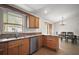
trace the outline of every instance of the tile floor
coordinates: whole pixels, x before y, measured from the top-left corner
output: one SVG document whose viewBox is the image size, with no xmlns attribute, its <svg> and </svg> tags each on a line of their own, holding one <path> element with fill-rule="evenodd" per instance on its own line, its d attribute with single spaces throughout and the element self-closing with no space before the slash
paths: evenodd
<svg viewBox="0 0 79 59">
<path fill-rule="evenodd" d="M 32 55 L 79 55 L 79 42 L 76 44 L 72 44 L 71 41 L 66 42 L 63 40 L 64 41 L 59 40 L 59 48 L 58 52 L 56 52 L 46 48 L 42 48 L 40 49 L 35 53 Z"/>
</svg>

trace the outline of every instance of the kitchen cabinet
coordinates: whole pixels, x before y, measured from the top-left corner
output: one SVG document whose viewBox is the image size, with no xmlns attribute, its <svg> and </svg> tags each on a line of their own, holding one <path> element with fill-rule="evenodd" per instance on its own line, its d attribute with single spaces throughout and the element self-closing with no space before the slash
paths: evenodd
<svg viewBox="0 0 79 59">
<path fill-rule="evenodd" d="M 47 47 L 53 49 L 55 49 L 57 51 L 59 47 L 59 44 L 58 37 L 54 36 L 47 36 Z"/>
<path fill-rule="evenodd" d="M 25 55 L 29 54 L 29 39 L 25 39 L 27 38 L 23 39 L 12 41 L 8 42 L 8 55 Z"/>
<path fill-rule="evenodd" d="M 57 36 L 46 35 L 45 37 L 44 35 L 42 41 L 43 39 L 43 44 L 42 42 L 43 46 L 44 47 L 45 47 L 56 50 L 57 51 L 59 47 L 59 41 Z"/>
<path fill-rule="evenodd" d="M 7 43 L 6 43 L 2 42 L 4 43 L 0 43 L 0 55 L 7 55 Z"/>
<path fill-rule="evenodd" d="M 22 38 L 18 40 L 18 39 L 10 41 L 0 43 L 0 55 L 25 55 L 32 54 L 42 47 L 53 49 L 57 51 L 59 48 L 59 41 L 57 36 L 45 35 L 38 35 L 40 36 L 36 36 L 27 38 Z"/>
<path fill-rule="evenodd" d="M 35 28 L 39 28 L 39 19 L 40 18 L 36 17 L 35 24 Z"/>
<path fill-rule="evenodd" d="M 35 17 L 31 15 L 29 17 L 29 28 L 35 28 Z"/>
<path fill-rule="evenodd" d="M 39 28 L 39 18 L 31 15 L 29 15 L 29 28 Z M 27 25 L 28 25 L 28 24 L 27 23 Z"/>
<path fill-rule="evenodd" d="M 8 42 L 8 55 L 18 55 L 18 53 L 19 41 L 17 40 L 13 41 Z"/>
<path fill-rule="evenodd" d="M 3 55 L 3 49 L 0 49 L 0 55 Z"/>
<path fill-rule="evenodd" d="M 14 47 L 9 47 L 8 50 L 8 55 L 18 55 L 18 47 L 16 46 Z"/>
<path fill-rule="evenodd" d="M 20 40 L 21 42 L 22 43 L 18 42 L 22 45 L 19 46 L 19 55 L 25 55 L 29 54 L 29 39 L 23 38 L 25 39 Z"/>
<path fill-rule="evenodd" d="M 44 36 L 43 34 L 42 39 L 42 43 L 43 47 L 46 47 L 47 43 L 47 36 Z"/>
<path fill-rule="evenodd" d="M 0 55 L 25 55 L 29 54 L 29 39 L 28 38 L 24 38 L 22 39 L 9 41 L 5 43 L 1 42 L 3 43 L 0 43 Z"/>
<path fill-rule="evenodd" d="M 37 39 L 38 37 L 38 49 L 39 49 L 43 46 L 42 41 L 42 36 L 38 36 Z"/>
</svg>

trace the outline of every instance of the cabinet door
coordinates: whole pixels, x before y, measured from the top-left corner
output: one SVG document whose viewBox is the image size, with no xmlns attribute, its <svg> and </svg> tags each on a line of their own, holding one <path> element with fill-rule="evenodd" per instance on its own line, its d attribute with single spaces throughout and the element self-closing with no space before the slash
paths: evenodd
<svg viewBox="0 0 79 59">
<path fill-rule="evenodd" d="M 14 46 L 16 47 L 9 47 L 8 50 L 8 55 L 18 55 L 18 46 Z"/>
<path fill-rule="evenodd" d="M 29 17 L 29 28 L 35 28 L 35 17 L 31 15 Z"/>
<path fill-rule="evenodd" d="M 0 55 L 7 55 L 7 43 L 0 43 Z"/>
<path fill-rule="evenodd" d="M 38 36 L 38 48 L 39 50 L 42 46 L 42 36 Z"/>
<path fill-rule="evenodd" d="M 16 41 L 12 41 L 8 42 L 8 55 L 18 55 L 18 47 L 19 45 L 18 40 Z"/>
<path fill-rule="evenodd" d="M 38 28 L 39 28 L 39 18 L 37 16 L 35 22 L 35 27 Z"/>
<path fill-rule="evenodd" d="M 22 39 L 22 45 L 20 45 L 19 50 L 19 54 L 21 55 L 25 55 L 29 54 L 29 39 Z"/>
<path fill-rule="evenodd" d="M 42 45 L 46 47 L 47 43 L 47 37 L 46 36 L 42 36 Z"/>
<path fill-rule="evenodd" d="M 0 55 L 3 55 L 3 49 L 0 49 Z"/>
<path fill-rule="evenodd" d="M 49 48 L 57 50 L 59 47 L 59 42 L 57 37 L 51 37 L 47 39 L 47 47 L 49 47 Z"/>
</svg>

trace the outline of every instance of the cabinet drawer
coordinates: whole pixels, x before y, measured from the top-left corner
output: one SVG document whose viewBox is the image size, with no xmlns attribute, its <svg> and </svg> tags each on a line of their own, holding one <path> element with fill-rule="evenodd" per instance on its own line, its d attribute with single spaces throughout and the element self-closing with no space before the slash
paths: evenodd
<svg viewBox="0 0 79 59">
<path fill-rule="evenodd" d="M 19 46 L 19 41 L 17 39 L 16 41 L 12 41 L 8 42 L 8 47 L 11 48 L 9 47 Z"/>
</svg>

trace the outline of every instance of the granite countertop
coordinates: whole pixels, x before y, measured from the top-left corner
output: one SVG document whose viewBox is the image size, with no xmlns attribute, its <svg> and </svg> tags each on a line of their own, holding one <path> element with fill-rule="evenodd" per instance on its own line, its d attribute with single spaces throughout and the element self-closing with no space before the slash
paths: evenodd
<svg viewBox="0 0 79 59">
<path fill-rule="evenodd" d="M 13 40 L 17 40 L 20 39 L 33 37 L 42 35 L 40 34 L 36 35 L 29 35 L 22 37 L 14 38 L 10 38 L 6 39 L 8 38 L 2 39 L 0 39 L 0 42 L 5 42 Z"/>
</svg>

